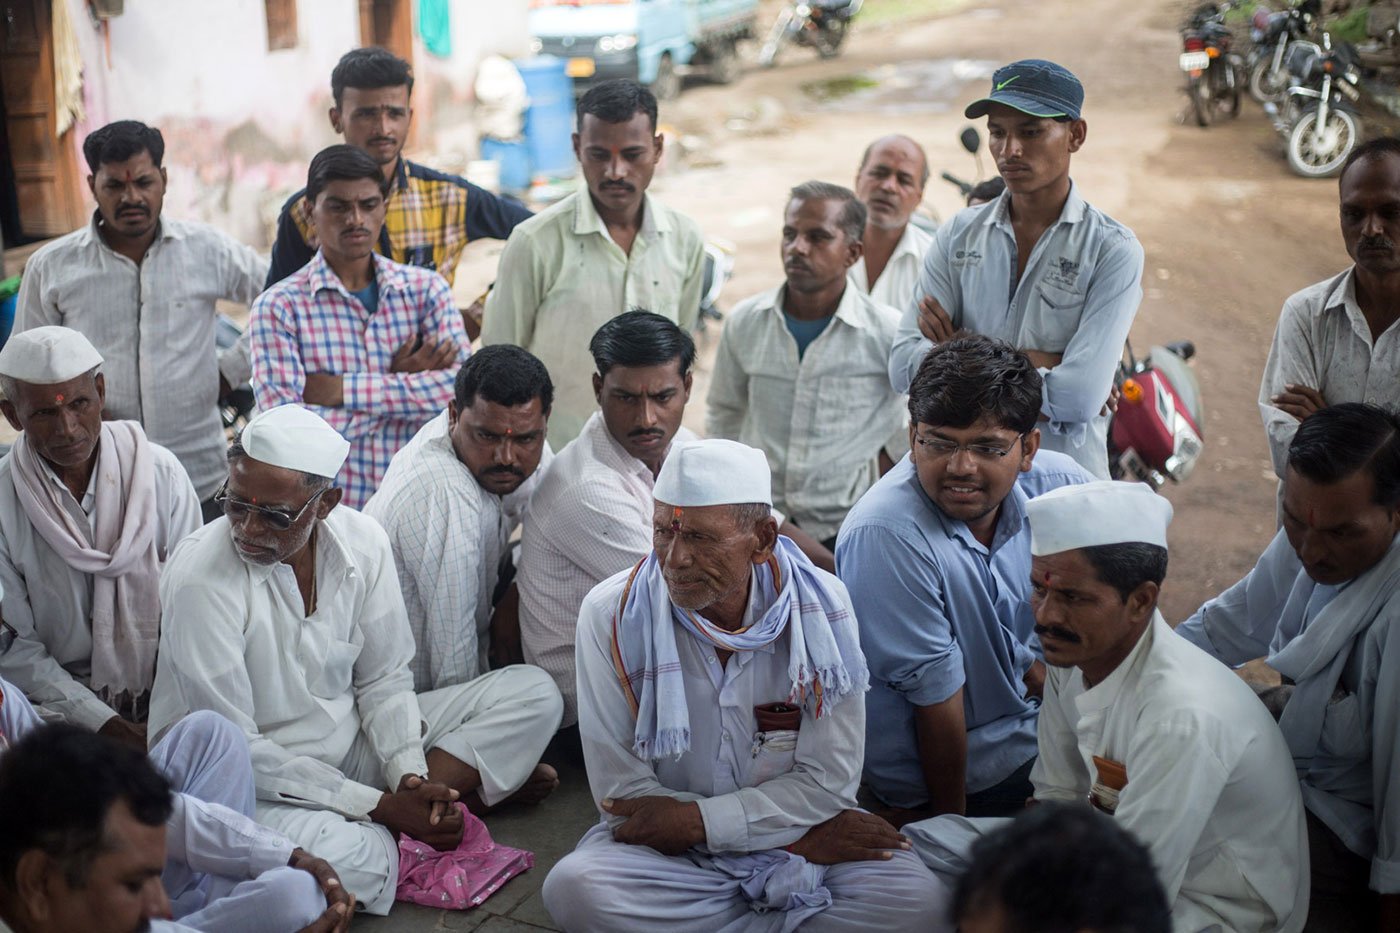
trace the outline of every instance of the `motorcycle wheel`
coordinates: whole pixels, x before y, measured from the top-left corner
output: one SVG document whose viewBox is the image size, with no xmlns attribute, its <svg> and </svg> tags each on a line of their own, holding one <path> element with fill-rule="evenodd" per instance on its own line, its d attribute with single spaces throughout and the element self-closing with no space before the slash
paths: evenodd
<svg viewBox="0 0 1400 933">
<path fill-rule="evenodd" d="M 1287 142 L 1287 157 L 1290 168 L 1302 177 L 1321 178 L 1333 176 L 1340 170 L 1347 157 L 1360 141 L 1360 127 L 1355 117 L 1346 110 L 1330 109 L 1320 143 L 1313 138 L 1318 112 L 1315 107 L 1303 113 L 1290 129 Z"/>
<path fill-rule="evenodd" d="M 1264 58 L 1255 64 L 1248 77 L 1248 88 L 1250 94 L 1258 103 L 1279 102 L 1287 92 L 1287 74 L 1275 74 L 1272 69 L 1272 58 Z"/>
<path fill-rule="evenodd" d="M 847 30 L 847 21 L 843 19 L 835 19 L 819 31 L 816 46 L 820 59 L 830 59 L 837 56 L 844 41 Z"/>
<path fill-rule="evenodd" d="M 1236 118 L 1240 115 L 1242 97 L 1241 86 L 1244 82 L 1242 70 L 1238 64 L 1228 62 L 1221 66 L 1220 79 L 1223 86 L 1217 89 L 1216 103 L 1218 108 L 1231 118 Z"/>
<path fill-rule="evenodd" d="M 1190 98 L 1194 115 L 1197 125 L 1204 128 L 1210 124 L 1212 114 L 1214 109 L 1211 90 L 1206 74 L 1188 79 L 1187 92 Z"/>
<path fill-rule="evenodd" d="M 672 100 L 679 95 L 681 87 L 681 80 L 675 69 L 669 54 L 663 54 L 658 64 L 657 72 L 650 89 L 658 100 Z"/>
</svg>

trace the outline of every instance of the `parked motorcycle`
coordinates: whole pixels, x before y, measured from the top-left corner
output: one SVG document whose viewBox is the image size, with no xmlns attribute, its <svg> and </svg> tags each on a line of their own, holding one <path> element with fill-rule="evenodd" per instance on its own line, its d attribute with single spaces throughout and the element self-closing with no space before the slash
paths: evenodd
<svg viewBox="0 0 1400 933">
<path fill-rule="evenodd" d="M 1234 36 L 1222 20 L 1233 4 L 1228 1 L 1223 3 L 1206 3 L 1196 8 L 1187 24 L 1182 29 L 1183 52 L 1179 55 L 1179 67 L 1187 76 L 1186 92 L 1190 98 L 1196 122 L 1201 127 L 1208 126 L 1218 111 L 1237 118 L 1240 108 L 1241 88 L 1244 83 L 1244 60 L 1233 50 Z"/>
<path fill-rule="evenodd" d="M 1305 177 L 1321 178 L 1335 175 L 1361 140 L 1361 120 L 1356 106 L 1361 96 L 1361 66 L 1355 47 L 1347 42 L 1332 43 L 1330 34 L 1323 32 L 1323 45 L 1304 41 L 1294 42 L 1285 57 L 1291 84 L 1282 109 L 1275 111 L 1275 127 L 1285 139 L 1288 164 L 1294 172 Z"/>
<path fill-rule="evenodd" d="M 843 44 L 851 21 L 861 8 L 864 0 L 805 0 L 785 4 L 774 23 L 759 53 L 759 64 L 764 67 L 773 67 L 783 46 L 789 43 L 814 49 L 823 60 L 835 57 Z"/>
<path fill-rule="evenodd" d="M 1391 1 L 1372 3 L 1367 11 L 1366 22 L 1367 41 L 1357 46 L 1357 53 L 1363 67 L 1381 70 L 1394 70 L 1400 68 L 1400 3 Z"/>
<path fill-rule="evenodd" d="M 1288 47 L 1292 42 L 1309 39 L 1315 20 L 1321 15 L 1321 0 L 1303 0 L 1297 6 L 1285 11 L 1274 12 L 1262 5 L 1256 8 L 1252 18 L 1251 31 L 1252 47 L 1246 59 L 1249 93 L 1259 104 L 1283 100 L 1289 85 L 1285 58 Z"/>
<path fill-rule="evenodd" d="M 1109 439 L 1110 472 L 1114 479 L 1138 480 L 1158 489 L 1169 480 L 1177 484 L 1189 478 L 1203 450 L 1203 409 L 1200 385 L 1189 362 L 1196 352 L 1191 341 L 1181 341 L 1162 346 L 1153 346 L 1146 358 L 1136 359 L 1129 344 L 1116 381 L 1122 397 L 1110 424 Z"/>
</svg>

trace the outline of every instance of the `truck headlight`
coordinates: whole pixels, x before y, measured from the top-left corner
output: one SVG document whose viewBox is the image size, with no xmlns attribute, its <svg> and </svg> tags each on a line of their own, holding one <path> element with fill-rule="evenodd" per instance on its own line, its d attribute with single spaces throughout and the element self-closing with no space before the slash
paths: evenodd
<svg viewBox="0 0 1400 933">
<path fill-rule="evenodd" d="M 637 36 L 628 34 L 617 34 L 619 35 L 604 36 L 598 40 L 597 47 L 599 51 L 604 52 L 625 51 L 636 46 L 638 42 Z"/>
</svg>

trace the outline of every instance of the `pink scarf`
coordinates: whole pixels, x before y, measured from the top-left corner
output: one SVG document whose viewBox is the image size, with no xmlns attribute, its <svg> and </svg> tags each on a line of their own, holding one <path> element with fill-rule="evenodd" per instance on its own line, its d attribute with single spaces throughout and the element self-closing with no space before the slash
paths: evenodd
<svg viewBox="0 0 1400 933">
<path fill-rule="evenodd" d="M 426 844 L 404 835 L 399 836 L 400 870 L 396 899 L 425 906 L 460 910 L 480 905 L 507 881 L 534 865 L 534 853 L 494 843 L 484 823 L 468 811 L 462 803 L 456 805 L 464 821 L 463 837 L 458 847 L 450 852 L 439 852 Z"/>
<path fill-rule="evenodd" d="M 12 448 L 12 472 L 20 505 L 38 533 L 70 568 L 93 577 L 91 624 L 92 652 L 90 686 L 101 699 L 118 711 L 129 707 L 137 720 L 144 719 L 144 702 L 153 682 L 160 616 L 158 583 L 161 565 L 155 542 L 158 524 L 154 469 L 150 446 L 140 425 L 133 421 L 107 421 L 102 424 L 93 482 L 95 507 L 90 527 L 77 521 L 62 501 L 71 494 L 49 476 L 45 465 L 22 432 Z"/>
</svg>

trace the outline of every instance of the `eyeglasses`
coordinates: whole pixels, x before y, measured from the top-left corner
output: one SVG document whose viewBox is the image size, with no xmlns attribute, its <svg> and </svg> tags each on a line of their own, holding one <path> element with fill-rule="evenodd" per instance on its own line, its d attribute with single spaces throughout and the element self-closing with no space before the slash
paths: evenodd
<svg viewBox="0 0 1400 933">
<path fill-rule="evenodd" d="M 915 433 L 915 442 L 936 459 L 945 459 L 950 458 L 960 451 L 965 450 L 976 459 L 993 462 L 1004 458 L 1011 453 L 1017 444 L 1024 440 L 1025 434 L 1019 434 L 1009 447 L 1003 448 L 982 444 L 961 445 L 943 438 L 921 436 Z"/>
<path fill-rule="evenodd" d="M 236 497 L 227 492 L 227 480 L 214 495 L 213 500 L 230 519 L 239 518 L 254 512 L 274 529 L 280 531 L 286 531 L 299 520 L 312 503 L 332 487 L 324 488 L 314 494 L 294 513 L 281 509 L 276 509 L 257 505 Z"/>
</svg>

